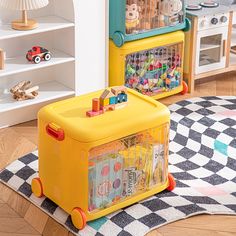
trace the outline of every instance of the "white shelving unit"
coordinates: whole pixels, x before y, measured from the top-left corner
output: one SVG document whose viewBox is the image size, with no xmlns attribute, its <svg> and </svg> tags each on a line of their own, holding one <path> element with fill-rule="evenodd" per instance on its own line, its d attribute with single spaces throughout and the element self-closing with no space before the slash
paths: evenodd
<svg viewBox="0 0 236 236">
<path fill-rule="evenodd" d="M 11 28 L 11 24 L 7 23 L 3 23 L 0 27 L 1 34 L 0 35 L 0 40 L 23 36 L 40 33 L 50 31 L 57 30 L 65 28 L 74 27 L 74 23 L 66 20 L 58 16 L 52 16 L 39 17 L 35 17 L 39 25 L 35 30 L 26 31 L 22 31 L 12 30 Z"/>
<path fill-rule="evenodd" d="M 10 58 L 8 58 L 5 62 L 5 68 L 4 70 L 0 70 L 0 77 L 8 76 L 11 75 L 24 72 L 36 70 L 46 67 L 54 66 L 58 64 L 62 64 L 68 62 L 72 62 L 76 59 L 75 58 L 63 52 L 56 50 L 51 50 L 52 58 L 51 60 L 47 62 L 43 61 L 41 63 L 37 64 L 31 63 L 32 62 L 27 62 L 25 56 L 21 56 Z"/>
<path fill-rule="evenodd" d="M 106 84 L 107 66 L 107 43 L 108 35 L 106 22 L 107 16 L 107 0 L 94 0 L 88 1 L 66 0 L 50 0 L 48 6 L 34 11 L 29 12 L 30 17 L 36 19 L 40 25 L 37 29 L 29 31 L 16 31 L 11 28 L 11 21 L 20 17 L 21 13 L 4 9 L 0 9 L 0 46 L 6 53 L 5 69 L 0 71 L 0 128 L 9 126 L 31 120 L 36 118 L 38 110 L 43 106 L 54 101 L 104 88 Z M 22 80 L 28 80 L 32 81 L 33 85 L 39 85 L 39 94 L 34 100 L 20 101 L 15 101 L 9 92 L 10 88 Z M 41 46 L 49 50 L 52 54 L 52 59 L 47 62 L 43 61 L 39 64 L 34 64 L 27 61 L 25 57 L 27 52 L 33 46 Z"/>
<path fill-rule="evenodd" d="M 33 105 L 40 103 L 41 103 L 67 96 L 74 95 L 74 91 L 71 89 L 56 81 L 49 81 L 51 82 L 47 82 L 39 84 L 40 87 L 39 91 L 39 95 L 36 99 L 23 101 L 15 101 L 9 93 L 7 91 L 0 99 L 1 111 L 4 112 L 10 111 L 16 109 L 18 109 Z"/>
</svg>

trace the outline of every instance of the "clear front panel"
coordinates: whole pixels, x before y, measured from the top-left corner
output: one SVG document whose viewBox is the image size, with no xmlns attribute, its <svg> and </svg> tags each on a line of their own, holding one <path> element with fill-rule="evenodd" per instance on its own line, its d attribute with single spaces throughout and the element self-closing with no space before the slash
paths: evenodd
<svg viewBox="0 0 236 236">
<path fill-rule="evenodd" d="M 89 153 L 89 211 L 105 208 L 138 194 L 143 193 L 148 190 L 166 183 L 167 178 L 168 154 L 168 137 L 169 127 L 167 124 L 160 127 L 149 130 L 117 140 L 107 144 L 92 149 Z"/>
<path fill-rule="evenodd" d="M 154 96 L 167 91 L 174 89 L 182 84 L 182 43 L 163 47 L 159 47 L 152 49 L 138 52 L 130 54 L 126 56 L 125 85 L 130 88 L 134 89 L 145 95 Z"/>
<path fill-rule="evenodd" d="M 220 34 L 216 35 L 203 37 L 200 39 L 200 51 L 199 66 L 203 66 L 212 64 L 217 63 L 219 63 L 221 60 L 222 43 L 223 39 L 222 38 L 222 34 Z"/>
<path fill-rule="evenodd" d="M 183 1 L 179 0 L 126 0 L 126 34 L 136 34 L 150 30 L 165 27 L 176 26 L 184 21 L 183 9 L 184 5 Z"/>
</svg>

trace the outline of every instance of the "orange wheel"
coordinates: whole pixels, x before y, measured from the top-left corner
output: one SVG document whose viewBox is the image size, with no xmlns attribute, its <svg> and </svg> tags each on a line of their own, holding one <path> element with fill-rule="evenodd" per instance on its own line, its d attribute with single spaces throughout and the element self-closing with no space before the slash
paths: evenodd
<svg viewBox="0 0 236 236">
<path fill-rule="evenodd" d="M 189 91 L 187 83 L 184 81 L 182 83 L 183 87 L 183 89 L 181 93 L 182 95 L 186 95 L 184 94 L 188 93 L 188 89 Z"/>
<path fill-rule="evenodd" d="M 72 221 L 75 227 L 81 230 L 82 229 L 86 226 L 87 220 L 86 221 L 86 216 L 82 209 L 78 208 L 74 208 L 72 211 L 71 216 Z"/>
<path fill-rule="evenodd" d="M 35 196 L 40 198 L 41 197 L 43 196 L 43 188 L 42 183 L 40 179 L 41 178 L 34 178 L 31 183 L 31 189 Z"/>
<path fill-rule="evenodd" d="M 176 182 L 172 174 L 169 173 L 168 176 L 168 184 L 169 182 L 167 189 L 169 191 L 173 191 L 176 186 Z"/>
</svg>

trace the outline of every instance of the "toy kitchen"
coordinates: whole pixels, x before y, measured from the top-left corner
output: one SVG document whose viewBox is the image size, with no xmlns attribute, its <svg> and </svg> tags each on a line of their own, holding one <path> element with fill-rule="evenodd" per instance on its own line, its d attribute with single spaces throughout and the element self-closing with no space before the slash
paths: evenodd
<svg viewBox="0 0 236 236">
<path fill-rule="evenodd" d="M 194 84 L 196 80 L 215 75 L 231 71 L 236 69 L 236 44 L 236 29 L 234 26 L 236 19 L 233 19 L 234 12 L 233 8 L 236 12 L 236 4 L 234 9 L 233 4 L 234 5 L 233 1 L 228 1 L 224 0 L 220 1 L 205 0 L 207 1 L 195 0 L 186 0 L 186 7 L 187 17 L 191 20 L 192 26 L 192 30 L 186 33 L 186 39 L 185 62 L 184 75 L 189 85 L 190 92 L 194 92 Z"/>
</svg>

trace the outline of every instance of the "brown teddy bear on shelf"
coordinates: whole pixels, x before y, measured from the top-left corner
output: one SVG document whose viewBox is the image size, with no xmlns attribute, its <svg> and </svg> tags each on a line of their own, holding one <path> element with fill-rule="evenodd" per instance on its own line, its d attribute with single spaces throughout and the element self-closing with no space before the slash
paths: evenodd
<svg viewBox="0 0 236 236">
<path fill-rule="evenodd" d="M 22 81 L 10 89 L 10 91 L 13 95 L 13 98 L 18 101 L 26 100 L 30 99 L 34 99 L 38 94 L 39 86 L 37 86 L 31 87 L 32 82 L 30 81 Z"/>
</svg>

